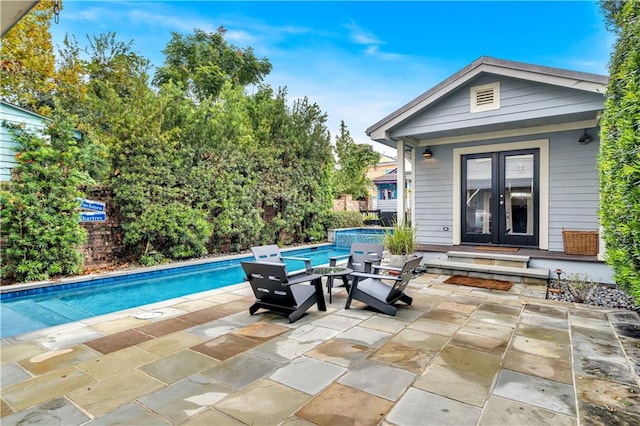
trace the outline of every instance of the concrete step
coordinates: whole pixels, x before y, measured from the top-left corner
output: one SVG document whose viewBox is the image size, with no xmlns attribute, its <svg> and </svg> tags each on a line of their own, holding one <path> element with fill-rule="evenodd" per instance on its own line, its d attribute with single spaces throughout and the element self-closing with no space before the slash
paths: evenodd
<svg viewBox="0 0 640 426">
<path fill-rule="evenodd" d="M 447 255 L 448 260 L 452 262 L 465 263 L 470 263 L 482 265 L 490 265 L 520 268 L 527 268 L 530 257 L 528 256 L 517 255 L 497 253 L 449 251 Z"/>
<path fill-rule="evenodd" d="M 527 268 L 508 266 L 480 264 L 469 262 L 454 262 L 447 259 L 431 259 L 423 262 L 423 265 L 428 273 L 451 275 L 461 275 L 479 278 L 506 280 L 516 283 L 521 283 L 539 285 L 546 285 L 550 277 L 550 273 L 549 269 L 537 268 Z"/>
</svg>

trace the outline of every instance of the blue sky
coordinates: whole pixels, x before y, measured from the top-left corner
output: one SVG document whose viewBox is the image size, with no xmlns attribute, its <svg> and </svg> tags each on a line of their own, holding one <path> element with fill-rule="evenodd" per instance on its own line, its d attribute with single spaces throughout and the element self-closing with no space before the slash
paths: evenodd
<svg viewBox="0 0 640 426">
<path fill-rule="evenodd" d="M 597 2 L 589 1 L 556 2 L 484 1 L 338 2 L 146 1 L 92 1 L 64 0 L 59 23 L 51 26 L 54 43 L 59 44 L 65 33 L 73 34 L 83 43 L 86 35 L 115 32 L 121 41 L 133 41 L 133 49 L 156 65 L 161 65 L 164 59 L 162 52 L 173 32 L 192 35 L 194 28 L 212 32 L 222 25 L 227 29 L 226 40 L 237 47 L 252 47 L 258 57 L 266 57 L 274 66 L 265 82 L 274 87 L 287 86 L 290 101 L 306 96 L 328 114 L 328 125 L 334 141 L 340 119 L 344 120 L 357 143 L 372 143 L 364 133 L 369 126 L 483 55 L 509 60 L 607 75 L 607 66 L 614 43 L 613 35 L 607 32 Z M 387 154 L 392 152 L 374 143 L 376 149 Z"/>
</svg>

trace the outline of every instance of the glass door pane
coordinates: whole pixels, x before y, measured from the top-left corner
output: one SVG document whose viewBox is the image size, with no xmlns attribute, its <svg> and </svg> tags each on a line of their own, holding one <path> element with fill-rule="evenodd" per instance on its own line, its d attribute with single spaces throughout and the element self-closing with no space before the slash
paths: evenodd
<svg viewBox="0 0 640 426">
<path fill-rule="evenodd" d="M 493 161 L 491 157 L 486 157 L 482 158 L 466 158 L 466 174 L 464 207 L 466 227 L 465 232 L 467 236 L 476 235 L 483 235 L 490 236 L 492 232 L 492 213 L 491 209 L 492 195 L 493 167 Z"/>
<path fill-rule="evenodd" d="M 505 235 L 533 236 L 535 219 L 534 214 L 535 199 L 534 182 L 534 154 L 526 154 L 522 155 L 506 155 L 504 158 L 504 190 L 503 194 L 504 202 L 504 225 Z"/>
</svg>

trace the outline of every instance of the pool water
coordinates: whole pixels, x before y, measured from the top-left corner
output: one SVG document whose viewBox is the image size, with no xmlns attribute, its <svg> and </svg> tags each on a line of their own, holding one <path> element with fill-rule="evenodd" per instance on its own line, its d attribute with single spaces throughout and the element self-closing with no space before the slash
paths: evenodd
<svg viewBox="0 0 640 426">
<path fill-rule="evenodd" d="M 335 231 L 335 245 L 338 247 L 345 247 L 349 248 L 354 243 L 383 244 L 385 236 L 386 228 L 354 228 L 352 229 L 343 229 Z"/>
<path fill-rule="evenodd" d="M 3 293 L 0 308 L 0 337 L 5 338 L 52 326 L 59 325 L 109 313 L 244 282 L 245 278 L 240 262 L 246 260 L 253 260 L 252 256 L 247 257 L 150 272 L 136 273 L 129 276 L 99 279 L 72 285 L 76 288 L 58 289 L 54 286 L 38 290 L 39 294 Z M 332 246 L 322 246 L 315 248 L 310 248 L 283 252 L 283 255 L 310 258 L 313 266 L 327 265 L 330 257 L 349 253 L 349 249 Z M 287 267 L 289 271 L 304 269 L 304 262 L 287 260 Z"/>
</svg>

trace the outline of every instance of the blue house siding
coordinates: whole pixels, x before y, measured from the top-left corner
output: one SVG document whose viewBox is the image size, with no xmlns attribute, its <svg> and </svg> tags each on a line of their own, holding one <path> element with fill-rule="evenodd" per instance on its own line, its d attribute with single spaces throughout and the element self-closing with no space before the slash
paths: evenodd
<svg viewBox="0 0 640 426">
<path fill-rule="evenodd" d="M 602 110 L 603 96 L 598 94 L 510 78 L 487 75 L 483 75 L 463 86 L 447 97 L 403 123 L 391 132 L 394 138 L 428 133 L 432 137 L 437 137 L 438 132 L 492 125 L 495 130 L 518 127 L 523 125 L 506 124 L 527 120 L 541 120 L 541 124 L 552 124 L 565 121 L 565 115 Z M 470 87 L 500 81 L 500 109 L 474 113 L 470 113 Z M 564 118 L 553 120 L 554 116 Z"/>
<path fill-rule="evenodd" d="M 424 245 L 488 244 L 521 246 L 556 251 L 564 251 L 562 229 L 599 230 L 598 133 L 598 119 L 604 108 L 604 97 L 609 79 L 605 76 L 509 61 L 483 56 L 372 125 L 365 131 L 373 140 L 396 149 L 413 152 L 413 220 L 417 227 L 416 243 Z M 483 202 L 467 206 L 462 198 L 462 192 L 468 190 L 462 181 L 465 168 L 462 161 L 465 155 L 475 155 L 502 161 L 512 157 L 511 163 L 492 163 L 492 170 L 503 176 L 511 175 L 507 187 L 494 178 L 483 192 Z M 507 153 L 518 150 L 525 160 L 522 168 L 515 170 L 513 161 L 520 161 Z M 578 143 L 585 129 L 592 138 L 586 143 Z M 421 156 L 427 146 L 434 155 L 427 160 Z M 491 219 L 492 232 L 488 232 L 486 219 L 489 214 L 494 215 Z M 475 162 L 470 164 L 471 176 L 479 170 Z M 481 97 L 471 90 L 477 87 L 485 91 Z M 534 164 L 538 165 L 538 179 L 531 170 Z M 477 227 L 464 230 L 468 220 Z M 504 226 L 497 227 L 498 216 L 505 221 Z M 478 213 L 482 214 L 480 230 L 477 226 Z M 522 182 L 513 179 L 522 170 Z"/>
<path fill-rule="evenodd" d="M 45 124 L 48 119 L 44 117 L 34 113 L 4 102 L 0 102 L 0 181 L 8 181 L 11 177 L 11 170 L 16 163 L 15 158 L 17 144 L 9 132 L 9 128 L 4 123 L 6 122 L 17 125 L 24 124 L 26 129 L 36 132 L 40 132 L 45 128 Z"/>
<path fill-rule="evenodd" d="M 590 129 L 589 132 L 595 139 L 587 145 L 581 145 L 576 141 L 579 134 L 575 131 L 551 133 L 541 135 L 489 140 L 483 142 L 442 145 L 432 147 L 433 159 L 429 161 L 417 160 L 415 170 L 415 217 L 418 228 L 416 243 L 424 244 L 453 245 L 453 239 L 453 163 L 453 152 L 455 148 L 501 143 L 518 142 L 533 139 L 549 139 L 549 189 L 548 194 L 549 206 L 548 213 L 549 221 L 548 238 L 550 251 L 563 251 L 562 229 L 598 230 L 599 224 L 598 216 L 599 200 L 598 193 L 599 183 L 596 165 L 596 159 L 599 146 L 596 129 Z"/>
<path fill-rule="evenodd" d="M 595 140 L 585 146 L 577 143 L 576 132 L 566 132 L 549 135 L 550 142 L 549 215 L 549 251 L 563 251 L 562 229 L 599 230 L 599 224 L 598 212 L 599 206 L 599 181 L 596 161 L 599 149 L 598 131 L 590 128 L 589 132 Z"/>
<path fill-rule="evenodd" d="M 415 216 L 417 225 L 416 243 L 423 244 L 451 245 L 453 228 L 452 217 L 453 213 L 452 206 L 453 180 L 453 149 L 451 145 L 443 145 L 432 149 L 434 156 L 434 160 L 428 163 L 424 161 L 417 160 L 414 174 L 415 178 Z M 449 231 L 443 231 L 446 227 Z"/>
</svg>

